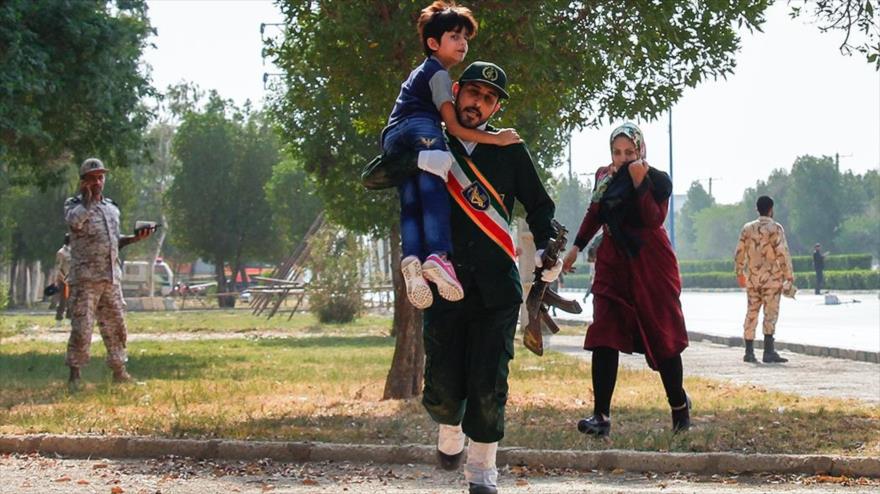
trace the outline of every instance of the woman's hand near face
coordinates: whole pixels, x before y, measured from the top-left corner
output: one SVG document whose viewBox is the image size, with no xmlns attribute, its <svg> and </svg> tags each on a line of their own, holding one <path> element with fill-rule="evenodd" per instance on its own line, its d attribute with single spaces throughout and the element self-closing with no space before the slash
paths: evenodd
<svg viewBox="0 0 880 494">
<path fill-rule="evenodd" d="M 574 267 L 573 267 L 576 261 L 579 250 L 575 245 L 568 250 L 563 260 L 563 264 L 562 273 L 570 273 L 575 271 Z"/>
<path fill-rule="evenodd" d="M 637 160 L 629 165 L 628 170 L 632 180 L 635 188 L 638 188 L 641 184 L 648 171 L 648 163 L 643 160 Z"/>
</svg>

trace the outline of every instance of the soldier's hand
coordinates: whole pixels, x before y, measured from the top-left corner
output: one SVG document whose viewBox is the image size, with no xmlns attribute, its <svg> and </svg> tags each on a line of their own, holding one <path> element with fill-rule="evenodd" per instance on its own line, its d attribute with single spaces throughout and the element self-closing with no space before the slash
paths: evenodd
<svg viewBox="0 0 880 494">
<path fill-rule="evenodd" d="M 91 204 L 93 196 L 92 191 L 89 185 L 86 181 L 80 181 L 80 191 L 83 198 L 83 203 L 87 206 Z"/>
<path fill-rule="evenodd" d="M 737 282 L 740 287 L 745 288 L 746 286 L 746 277 L 744 274 L 741 274 L 737 275 Z"/>
<path fill-rule="evenodd" d="M 147 226 L 145 227 L 139 228 L 135 230 L 135 241 L 140 241 L 150 236 L 154 232 L 154 227 Z"/>
</svg>

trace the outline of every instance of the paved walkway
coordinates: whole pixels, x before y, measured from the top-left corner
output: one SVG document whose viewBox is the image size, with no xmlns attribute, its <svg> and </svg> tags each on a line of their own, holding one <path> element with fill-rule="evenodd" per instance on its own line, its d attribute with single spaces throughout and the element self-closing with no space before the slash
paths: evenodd
<svg viewBox="0 0 880 494">
<path fill-rule="evenodd" d="M 36 456 L 0 455 L 0 476 L 3 480 L 2 492 L 29 493 L 173 493 L 177 494 L 232 493 L 260 494 L 273 493 L 328 493 L 367 494 L 390 493 L 461 493 L 465 491 L 463 475 L 459 472 L 446 472 L 429 465 L 397 465 L 347 462 L 283 463 L 264 460 L 246 462 L 234 461 L 193 460 L 176 457 L 143 460 L 61 459 Z M 790 475 L 745 476 L 731 475 L 636 474 L 621 472 L 579 472 L 571 470 L 530 470 L 521 466 L 500 471 L 499 485 L 501 492 L 517 494 L 618 493 L 684 493 L 707 494 L 785 492 L 864 494 L 877 492 L 879 482 L 843 477 Z"/>
<path fill-rule="evenodd" d="M 686 377 L 691 375 L 731 381 L 740 384 L 753 384 L 769 389 L 809 396 L 821 396 L 839 398 L 853 398 L 873 403 L 880 403 L 880 364 L 822 357 L 815 357 L 783 351 L 779 353 L 790 360 L 784 364 L 747 364 L 742 361 L 743 349 L 706 342 L 691 342 L 690 346 L 682 355 Z M 583 350 L 583 337 L 554 335 L 550 339 L 549 348 L 584 359 L 590 359 L 591 353 Z M 621 354 L 620 364 L 627 368 L 648 369 L 643 356 Z M 760 360 L 760 350 L 756 354 Z"/>
<path fill-rule="evenodd" d="M 880 352 L 880 299 L 877 292 L 836 292 L 843 304 L 837 305 L 824 305 L 824 296 L 815 295 L 811 292 L 801 291 L 794 300 L 783 297 L 776 330 L 777 340 L 781 342 L 876 352 Z M 686 291 L 680 296 L 688 330 L 712 335 L 742 337 L 742 326 L 746 310 L 746 295 L 741 291 L 708 292 L 696 291 Z M 585 321 L 592 320 L 592 299 L 588 298 L 586 303 L 581 303 L 585 311 L 578 315 L 565 314 L 564 318 Z M 584 291 L 564 291 L 564 296 L 582 301 Z"/>
</svg>

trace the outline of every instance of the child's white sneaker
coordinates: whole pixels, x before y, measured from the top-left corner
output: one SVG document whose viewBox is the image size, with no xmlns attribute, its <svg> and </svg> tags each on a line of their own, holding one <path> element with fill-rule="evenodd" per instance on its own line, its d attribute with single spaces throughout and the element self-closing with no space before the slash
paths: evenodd
<svg viewBox="0 0 880 494">
<path fill-rule="evenodd" d="M 462 286 L 457 277 L 453 265 L 447 259 L 436 254 L 430 254 L 421 268 L 425 278 L 436 284 L 439 293 L 442 298 L 451 301 L 458 301 L 462 299 L 464 295 Z"/>
<path fill-rule="evenodd" d="M 422 266 L 417 256 L 407 256 L 401 262 L 401 269 L 406 286 L 407 297 L 414 307 L 418 309 L 424 309 L 432 305 L 433 301 L 433 296 L 429 287 L 423 276 Z"/>
</svg>

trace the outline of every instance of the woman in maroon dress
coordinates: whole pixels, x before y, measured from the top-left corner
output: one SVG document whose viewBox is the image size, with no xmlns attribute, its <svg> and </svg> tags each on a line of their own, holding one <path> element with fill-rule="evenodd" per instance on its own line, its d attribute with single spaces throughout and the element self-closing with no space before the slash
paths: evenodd
<svg viewBox="0 0 880 494">
<path fill-rule="evenodd" d="M 572 247 L 565 256 L 563 271 L 570 272 L 578 254 L 601 228 L 605 236 L 598 250 L 592 287 L 593 301 L 593 323 L 588 327 L 584 348 L 592 351 L 592 378 L 594 393 L 594 411 L 592 416 L 579 421 L 577 429 L 586 434 L 605 436 L 610 432 L 610 405 L 617 375 L 619 352 L 644 354 L 650 367 L 659 372 L 672 410 L 673 431 L 688 430 L 690 402 L 682 386 L 683 376 L 681 354 L 688 342 L 680 301 L 681 284 L 677 260 L 664 227 L 672 186 L 668 174 L 648 167 L 644 138 L 639 128 L 630 122 L 613 130 L 611 137 L 612 163 L 596 172 L 596 185 L 591 201 Z"/>
</svg>

